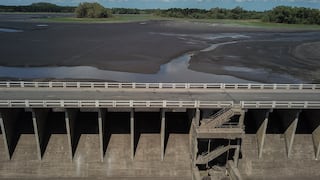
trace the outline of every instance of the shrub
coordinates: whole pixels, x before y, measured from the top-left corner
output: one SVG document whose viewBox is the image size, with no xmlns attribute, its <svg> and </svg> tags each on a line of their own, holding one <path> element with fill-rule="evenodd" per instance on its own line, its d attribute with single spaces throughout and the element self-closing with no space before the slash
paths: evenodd
<svg viewBox="0 0 320 180">
<path fill-rule="evenodd" d="M 93 3 L 83 2 L 85 3 L 80 3 L 78 7 L 75 10 L 76 16 L 79 18 L 106 18 L 111 17 L 111 14 L 108 9 L 104 8 L 103 6 L 98 3 Z"/>
</svg>

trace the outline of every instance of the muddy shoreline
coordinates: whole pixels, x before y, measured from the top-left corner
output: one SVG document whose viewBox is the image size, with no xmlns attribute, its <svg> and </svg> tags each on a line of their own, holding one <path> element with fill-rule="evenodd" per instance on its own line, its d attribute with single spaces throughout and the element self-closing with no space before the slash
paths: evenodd
<svg viewBox="0 0 320 180">
<path fill-rule="evenodd" d="M 289 84 L 295 82 L 289 78 L 301 80 L 301 82 L 310 83 L 320 82 L 320 44 L 320 32 L 282 29 L 269 29 L 237 27 L 228 25 L 187 22 L 159 21 L 154 21 L 117 24 L 95 24 L 41 23 L 32 21 L 2 21 L 0 15 L 0 27 L 24 30 L 20 33 L 8 33 L 0 32 L 1 66 L 24 67 L 80 66 L 91 66 L 99 69 L 147 74 L 155 74 L 160 70 L 160 66 L 186 53 L 195 52 L 190 61 L 189 69 L 196 71 L 215 74 L 232 76 L 251 81 L 270 83 L 285 83 L 290 80 Z M 200 51 L 216 43 L 233 42 L 237 43 L 223 45 L 211 51 Z M 37 26 L 40 24 L 45 24 L 48 26 Z M 241 35 L 249 38 L 237 37 Z"/>
</svg>

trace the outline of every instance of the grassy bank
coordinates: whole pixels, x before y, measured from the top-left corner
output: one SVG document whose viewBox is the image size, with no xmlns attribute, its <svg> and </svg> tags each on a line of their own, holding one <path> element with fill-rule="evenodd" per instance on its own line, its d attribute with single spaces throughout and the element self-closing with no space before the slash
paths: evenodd
<svg viewBox="0 0 320 180">
<path fill-rule="evenodd" d="M 113 15 L 112 17 L 108 18 L 84 18 L 68 17 L 48 18 L 41 19 L 41 21 L 54 22 L 66 22 L 70 23 L 74 22 L 79 23 L 116 23 L 135 22 L 145 21 L 154 20 L 166 20 L 170 18 L 164 18 L 152 15 L 146 14 L 125 14 L 123 15 Z"/>
<path fill-rule="evenodd" d="M 137 22 L 153 20 L 163 20 L 186 21 L 195 22 L 212 23 L 226 25 L 244 27 L 268 28 L 281 28 L 304 29 L 309 29 L 320 30 L 320 25 L 315 25 L 293 24 L 289 24 L 275 23 L 263 22 L 257 19 L 255 20 L 244 20 L 222 19 L 202 19 L 180 18 L 175 18 L 161 17 L 149 14 L 127 14 L 123 15 L 114 15 L 110 18 L 86 18 L 64 17 L 57 17 L 41 19 L 41 21 L 51 22 L 55 22 L 78 23 L 116 23 Z"/>
</svg>

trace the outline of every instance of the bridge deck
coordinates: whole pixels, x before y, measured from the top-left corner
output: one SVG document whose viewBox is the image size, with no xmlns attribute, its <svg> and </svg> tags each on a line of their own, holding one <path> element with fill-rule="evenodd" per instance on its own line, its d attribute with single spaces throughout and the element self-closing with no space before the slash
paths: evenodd
<svg viewBox="0 0 320 180">
<path fill-rule="evenodd" d="M 122 107 L 136 107 L 140 106 L 151 107 L 168 107 L 161 101 L 175 101 L 175 104 L 172 104 L 171 107 L 180 107 L 184 108 L 197 107 L 224 107 L 209 103 L 211 102 L 228 102 L 226 106 L 240 105 L 244 108 L 268 108 L 272 107 L 289 108 L 320 108 L 320 90 L 274 90 L 252 89 L 233 89 L 229 90 L 225 89 L 167 89 L 145 88 L 138 89 L 126 88 L 50 88 L 0 88 L 0 106 L 5 107 L 7 103 L 6 100 L 12 101 L 19 100 L 27 100 L 31 101 L 36 100 L 52 101 L 56 104 L 61 100 L 85 101 L 92 104 L 87 106 L 103 107 L 105 106 L 98 104 L 94 105 L 95 101 L 107 101 L 127 101 L 127 105 L 122 103 Z M 128 101 L 139 101 L 145 104 L 133 105 Z M 157 103 L 149 106 L 147 101 L 158 101 Z M 103 102 L 108 103 L 105 107 L 110 107 L 112 102 Z M 202 105 L 197 105 L 197 101 L 202 102 Z M 79 107 L 86 107 L 85 103 Z M 113 103 L 113 107 L 120 107 L 118 106 Z M 54 103 L 53 105 L 47 107 L 55 107 Z M 309 105 L 310 102 L 314 104 Z M 72 108 L 74 105 L 70 105 Z"/>
<path fill-rule="evenodd" d="M 31 88 L 9 88 L 11 89 L 3 88 L 0 91 L 0 100 L 22 100 L 26 99 L 33 100 L 173 100 L 177 101 L 181 100 L 186 101 L 233 101 L 237 103 L 241 101 L 320 101 L 320 91 L 306 90 L 201 90 L 179 89 L 172 89 L 168 90 L 164 89 L 101 89 L 98 88 L 94 89 L 83 89 L 71 88 L 67 89 L 55 88 L 43 88 L 39 89 Z"/>
</svg>

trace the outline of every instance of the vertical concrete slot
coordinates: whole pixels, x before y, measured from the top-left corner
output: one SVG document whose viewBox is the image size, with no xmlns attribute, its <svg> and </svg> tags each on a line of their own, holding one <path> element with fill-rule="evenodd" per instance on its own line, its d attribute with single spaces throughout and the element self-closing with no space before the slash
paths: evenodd
<svg viewBox="0 0 320 180">
<path fill-rule="evenodd" d="M 48 136 L 46 128 L 48 115 L 51 110 L 49 109 L 32 109 L 32 113 L 33 127 L 35 132 L 35 136 L 37 145 L 38 153 L 38 159 L 41 160 L 46 148 L 48 141 Z"/>
<path fill-rule="evenodd" d="M 73 160 L 74 155 L 75 151 L 76 144 L 75 143 L 75 122 L 78 115 L 79 111 L 78 109 L 66 109 L 65 113 L 65 117 L 67 133 L 69 148 L 70 159 Z"/>
<path fill-rule="evenodd" d="M 108 168 L 113 169 L 117 169 L 131 163 L 131 143 L 130 112 L 114 112 L 108 109 L 107 115 L 107 119 L 105 129 L 106 127 L 104 139 L 105 147 L 105 152 L 104 163 L 106 163 Z"/>
<path fill-rule="evenodd" d="M 165 139 L 165 130 L 166 132 L 165 123 L 166 125 L 165 120 L 165 110 L 163 109 L 161 109 L 161 132 L 160 131 L 161 135 L 161 160 L 164 160 L 165 152 L 164 147 L 165 141 L 164 143 Z"/>
<path fill-rule="evenodd" d="M 28 111 L 28 112 L 18 110 L 18 112 L 14 112 L 17 110 L 13 110 L 15 111 L 9 113 L 18 113 L 17 115 L 13 115 L 18 118 L 16 122 L 17 132 L 17 136 L 13 132 L 13 137 L 15 136 L 17 137 L 17 141 L 18 142 L 13 142 L 13 146 L 16 143 L 16 147 L 11 149 L 13 150 L 14 149 L 14 153 L 12 155 L 12 159 L 17 160 L 35 160 L 39 159 L 38 148 L 36 141 L 35 135 L 35 131 L 33 125 L 33 123 L 32 112 Z"/>
<path fill-rule="evenodd" d="M 131 142 L 131 158 L 133 161 L 135 154 L 136 144 L 138 143 L 135 136 L 136 136 L 135 131 L 135 123 L 134 116 L 135 114 L 134 109 L 131 109 L 130 114 L 130 126 Z"/>
<path fill-rule="evenodd" d="M 160 133 L 162 126 L 162 122 L 164 123 L 165 122 L 161 121 L 162 117 L 160 112 L 135 112 L 134 117 L 135 125 L 134 130 L 134 144 L 135 160 L 140 161 L 148 161 L 152 160 L 157 161 L 161 160 L 162 153 L 161 150 L 161 133 Z"/>
<path fill-rule="evenodd" d="M 76 120 L 74 124 L 74 142 L 73 146 L 74 160 L 77 161 L 94 162 L 101 161 L 101 153 L 99 135 L 99 134 L 98 111 L 89 109 L 91 110 L 84 109 L 84 110 L 80 109 L 80 111 L 77 116 Z"/>
<path fill-rule="evenodd" d="M 41 148 L 42 156 L 42 161 L 47 162 L 52 162 L 59 163 L 69 161 L 69 148 L 68 143 L 67 132 L 65 122 L 65 112 L 62 110 L 58 110 L 56 111 L 50 110 L 46 120 L 46 124 L 44 127 L 45 131 L 43 137 Z"/>
<path fill-rule="evenodd" d="M 188 117 L 188 113 L 186 112 L 166 112 L 165 134 L 164 149 L 165 153 L 165 157 L 164 162 L 168 162 L 172 161 L 172 164 L 175 164 L 176 168 L 182 169 L 185 168 L 190 168 L 190 163 L 189 138 L 189 134 L 192 120 L 193 119 Z M 194 140 L 197 141 L 196 137 Z M 196 141 L 195 144 L 197 144 Z"/>
<path fill-rule="evenodd" d="M 298 122 L 300 110 L 293 110 L 279 109 L 275 109 L 269 116 L 269 121 L 267 129 L 267 134 L 272 134 L 272 136 L 268 136 L 273 139 L 271 140 L 270 138 L 270 142 L 273 147 L 277 147 L 278 143 L 280 139 L 284 138 L 285 149 L 285 153 L 287 157 L 290 157 L 291 152 L 294 141 L 294 138 Z M 282 151 L 281 150 L 281 153 L 277 153 L 282 155 Z"/>
<path fill-rule="evenodd" d="M 19 119 L 22 115 L 23 111 L 23 109 L 1 109 L 0 112 L 0 122 L 1 128 L 3 135 L 4 148 L 6 152 L 7 156 L 7 159 L 11 159 L 18 142 L 20 135 L 18 132 L 18 124 L 17 124 Z"/>
<path fill-rule="evenodd" d="M 0 112 L 0 161 L 2 161 L 6 159 L 9 159 L 8 153 L 7 150 L 8 150 L 6 145 L 5 144 L 7 143 L 6 140 L 4 133 L 1 132 L 4 132 L 3 120 L 2 119 L 1 110 Z"/>
<path fill-rule="evenodd" d="M 302 137 L 300 138 L 303 144 L 304 152 L 310 152 L 309 143 L 306 143 L 310 141 L 312 142 L 312 147 L 314 156 L 313 157 L 317 160 L 319 159 L 320 147 L 320 110 L 314 109 L 312 110 L 303 110 L 300 114 L 300 118 L 297 129 L 297 134 L 301 134 L 306 137 L 304 138 Z M 309 140 L 309 136 L 311 136 L 310 138 Z M 297 144 L 299 144 L 298 141 Z M 305 148 L 309 147 L 308 148 L 308 149 Z"/>
<path fill-rule="evenodd" d="M 288 121 L 290 121 L 290 119 L 294 119 L 292 121 L 289 125 L 284 134 L 285 135 L 285 139 L 287 152 L 287 157 L 289 158 L 291 154 L 292 148 L 294 141 L 294 139 L 296 131 L 299 118 L 299 115 L 300 111 L 296 112 L 292 111 L 294 112 L 289 113 Z"/>
<path fill-rule="evenodd" d="M 250 134 L 255 134 L 257 143 L 258 151 L 258 158 L 261 158 L 262 156 L 265 139 L 268 122 L 269 114 L 270 110 L 266 109 L 264 110 L 248 110 L 246 114 L 244 122 L 245 126 L 246 137 L 249 138 Z"/>
<path fill-rule="evenodd" d="M 99 131 L 100 150 L 101 156 L 100 154 L 101 162 L 105 161 L 104 160 L 104 157 L 107 145 L 106 144 L 106 139 L 108 132 L 106 132 L 106 128 L 107 114 L 107 109 L 99 109 L 98 114 Z"/>
</svg>

